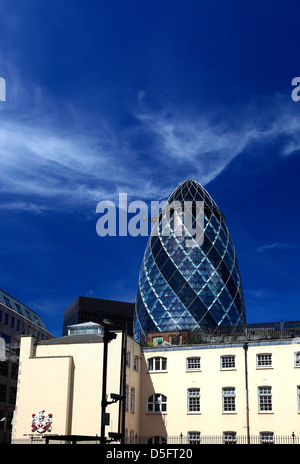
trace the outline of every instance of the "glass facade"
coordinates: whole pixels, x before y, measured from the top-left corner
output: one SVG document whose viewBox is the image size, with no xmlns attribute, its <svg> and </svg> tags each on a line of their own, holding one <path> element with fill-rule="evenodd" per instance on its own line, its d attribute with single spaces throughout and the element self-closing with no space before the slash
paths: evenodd
<svg viewBox="0 0 300 464">
<path fill-rule="evenodd" d="M 234 247 L 223 215 L 210 195 L 200 184 L 193 180 L 188 180 L 179 185 L 169 198 L 166 205 L 177 205 L 175 209 L 168 212 L 167 219 L 163 208 L 156 218 L 144 255 L 139 277 L 135 308 L 134 334 L 136 339 L 140 341 L 140 336 L 152 332 L 165 332 L 175 330 L 216 328 L 220 326 L 234 326 L 246 323 L 245 308 L 240 272 Z M 181 212 L 186 210 L 186 204 L 190 210 L 194 229 L 201 217 L 196 207 L 197 203 L 202 205 L 202 226 L 203 240 L 195 240 L 196 234 L 187 244 L 187 238 L 192 236 L 191 227 L 187 233 L 184 222 L 187 216 Z M 179 204 L 183 208 L 178 210 Z"/>
</svg>

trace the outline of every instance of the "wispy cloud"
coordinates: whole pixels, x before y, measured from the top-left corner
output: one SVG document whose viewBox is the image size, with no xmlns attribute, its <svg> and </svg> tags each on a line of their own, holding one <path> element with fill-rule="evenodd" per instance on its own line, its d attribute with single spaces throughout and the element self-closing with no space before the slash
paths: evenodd
<svg viewBox="0 0 300 464">
<path fill-rule="evenodd" d="M 270 244 L 264 245 L 257 248 L 257 251 L 260 252 L 264 252 L 269 250 L 278 249 L 289 249 L 294 248 L 295 245 L 292 243 L 282 243 L 277 241 Z"/>
<path fill-rule="evenodd" d="M 38 213 L 50 209 L 76 208 L 96 205 L 99 200 L 117 198 L 117 194 L 122 191 L 136 199 L 165 199 L 170 193 L 170 189 L 186 178 L 193 177 L 205 185 L 219 175 L 233 159 L 242 153 L 248 143 L 254 140 L 267 141 L 281 134 L 287 134 L 288 142 L 283 148 L 284 157 L 294 150 L 300 140 L 300 117 L 293 116 L 292 122 L 285 117 L 284 111 L 278 113 L 277 119 L 263 126 L 249 113 L 238 125 L 235 120 L 218 123 L 208 114 L 194 114 L 168 108 L 158 111 L 148 110 L 141 97 L 138 105 L 132 112 L 137 124 L 117 129 L 109 124 L 101 114 L 92 130 L 88 126 L 89 115 L 83 114 L 71 103 L 66 104 L 63 115 L 54 102 L 46 98 L 38 87 L 24 90 L 16 78 L 11 87 L 12 102 L 5 102 L 7 110 L 2 107 L 0 113 L 0 165 L 1 179 L 0 188 L 4 208 L 19 208 Z M 26 104 L 22 97 L 26 92 Z M 31 106 L 29 94 L 33 97 Z"/>
</svg>

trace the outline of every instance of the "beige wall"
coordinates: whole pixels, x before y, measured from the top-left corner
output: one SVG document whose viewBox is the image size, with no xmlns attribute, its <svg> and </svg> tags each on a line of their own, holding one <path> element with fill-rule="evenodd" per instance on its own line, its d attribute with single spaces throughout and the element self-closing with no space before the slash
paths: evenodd
<svg viewBox="0 0 300 464">
<path fill-rule="evenodd" d="M 21 341 L 20 364 L 14 429 L 12 438 L 19 439 L 33 435 L 31 431 L 31 417 L 33 413 L 37 414 L 41 410 L 45 410 L 46 415 L 50 413 L 53 415 L 53 421 L 52 434 L 100 435 L 102 377 L 103 343 L 43 345 L 33 346 L 34 339 L 30 337 L 22 337 Z M 109 354 L 112 364 L 119 366 L 120 362 L 121 342 L 121 333 L 115 340 L 109 344 Z M 115 369 L 112 376 L 112 369 L 108 369 L 107 391 L 119 392 L 119 369 Z M 114 404 L 110 409 L 111 417 L 111 426 L 106 428 L 108 432 L 111 427 L 117 427 L 116 409 Z"/>
<path fill-rule="evenodd" d="M 100 435 L 101 429 L 102 372 L 103 366 L 103 343 L 64 343 L 58 344 L 48 343 L 34 345 L 35 338 L 26 336 L 21 338 L 20 361 L 16 407 L 13 430 L 13 440 L 17 442 L 39 436 L 36 432 L 32 433 L 31 428 L 32 414 L 38 414 L 40 410 L 45 410 L 45 415 L 52 414 L 53 418 L 52 434 L 65 435 Z M 130 395 L 129 399 L 129 409 L 125 416 L 128 435 L 131 429 L 134 434 L 139 434 L 140 404 L 140 381 L 141 347 L 131 338 L 127 336 L 127 349 L 130 353 L 131 361 L 130 366 L 126 366 L 126 382 L 130 390 L 133 386 L 135 393 L 134 411 L 130 412 Z M 110 393 L 121 393 L 121 375 L 122 333 L 117 331 L 117 338 L 108 343 L 107 383 L 108 400 L 111 401 Z M 107 436 L 109 432 L 118 432 L 119 422 L 119 403 L 107 405 L 106 412 L 110 414 L 110 423 L 105 429 Z M 134 357 L 138 357 L 138 370 L 134 370 Z"/>
<path fill-rule="evenodd" d="M 125 432 L 128 438 L 131 433 L 133 437 L 140 434 L 140 396 L 141 390 L 140 385 L 141 373 L 142 357 L 141 350 L 141 346 L 132 339 L 133 338 L 127 337 L 127 353 L 129 353 L 130 361 L 130 366 L 126 365 L 126 383 L 128 390 L 128 410 L 126 411 L 125 428 L 126 428 Z M 135 399 L 133 411 L 131 411 L 131 403 L 130 399 L 131 393 L 131 388 L 134 388 Z M 137 361 L 135 365 L 135 363 L 135 357 Z"/>
<path fill-rule="evenodd" d="M 125 415 L 125 425 L 127 436 L 151 437 L 159 436 L 163 437 L 185 435 L 192 431 L 197 431 L 204 435 L 222 435 L 226 430 L 245 436 L 247 431 L 245 374 L 245 355 L 243 345 L 207 345 L 149 348 L 141 349 L 140 345 L 128 336 L 126 349 L 130 356 L 130 366 L 126 366 L 126 384 L 128 388 L 128 410 Z M 20 367 L 13 438 L 17 442 L 38 434 L 30 432 L 32 415 L 42 410 L 53 415 L 53 434 L 100 435 L 103 351 L 103 343 L 47 344 L 43 343 L 35 346 L 33 337 L 21 337 Z M 249 423 L 251 435 L 257 435 L 261 432 L 272 432 L 276 435 L 300 435 L 297 388 L 300 383 L 300 367 L 295 367 L 295 353 L 300 350 L 300 340 L 280 342 L 250 343 L 247 354 L 249 394 Z M 119 331 L 116 339 L 108 344 L 108 370 L 107 393 L 120 393 L 121 371 L 122 335 Z M 262 386 L 272 386 L 272 412 L 258 412 L 258 388 Z M 147 413 L 147 399 L 155 393 L 167 396 L 167 413 Z M 236 411 L 224 412 L 222 406 L 222 390 L 225 386 L 235 388 Z M 187 393 L 190 388 L 200 388 L 200 413 L 187 413 Z M 106 432 L 118 432 L 119 412 L 119 403 L 108 405 L 107 410 L 110 414 L 110 425 L 106 427 Z M 167 361 L 167 372 L 148 372 L 147 363 L 151 357 L 165 357 Z M 272 367 L 257 368 L 256 355 L 264 353 L 272 355 Z M 201 367 L 199 371 L 187 371 L 186 362 L 187 357 L 201 357 Z M 225 355 L 235 356 L 235 367 L 231 369 L 221 369 L 220 358 Z M 131 410 L 131 388 L 135 393 L 134 409 Z M 134 363 L 135 356 L 138 364 Z"/>
<path fill-rule="evenodd" d="M 176 348 L 144 349 L 144 359 L 141 380 L 141 436 L 179 436 L 181 432 L 185 436 L 191 431 L 199 431 L 203 435 L 222 435 L 226 431 L 234 431 L 239 435 L 247 435 L 247 427 L 245 375 L 245 361 L 243 345 L 237 346 L 207 347 L 199 345 L 193 349 L 181 347 Z M 257 435 L 261 432 L 271 431 L 275 434 L 289 435 L 293 432 L 299 435 L 299 416 L 297 399 L 297 387 L 300 383 L 300 368 L 294 366 L 294 353 L 300 349 L 300 345 L 295 342 L 286 344 L 264 344 L 257 346 L 249 344 L 248 353 L 249 415 L 250 435 Z M 147 400 L 154 392 L 164 394 L 167 398 L 167 413 L 155 414 L 146 412 Z M 258 411 L 258 386 L 272 386 L 272 412 L 263 412 Z M 236 396 L 236 411 L 227 413 L 222 411 L 222 391 L 223 387 L 234 387 Z M 200 413 L 187 413 L 187 392 L 189 388 L 200 388 Z M 147 360 L 155 356 L 167 358 L 167 372 L 147 372 Z M 257 368 L 256 357 L 257 353 L 272 353 L 273 367 Z M 186 357 L 201 356 L 201 371 L 191 372 L 186 370 Z M 224 355 L 235 355 L 236 367 L 232 369 L 224 370 L 220 368 L 220 358 Z"/>
</svg>

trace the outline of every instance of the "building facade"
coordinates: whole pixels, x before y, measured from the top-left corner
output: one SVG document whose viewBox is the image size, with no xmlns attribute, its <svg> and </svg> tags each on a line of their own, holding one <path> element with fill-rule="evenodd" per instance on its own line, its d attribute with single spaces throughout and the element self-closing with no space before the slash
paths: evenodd
<svg viewBox="0 0 300 464">
<path fill-rule="evenodd" d="M 139 275 L 135 312 L 135 336 L 137 340 L 151 332 L 162 332 L 174 330 L 216 328 L 221 325 L 226 326 L 243 325 L 246 321 L 245 306 L 241 278 L 235 250 L 223 215 L 207 191 L 197 181 L 189 180 L 182 183 L 170 196 L 166 204 L 156 218 L 145 252 Z M 193 239 L 192 232 L 196 230 L 198 224 L 201 230 L 201 240 L 197 240 L 196 233 Z M 192 227 L 187 230 L 188 218 L 190 218 Z M 199 203 L 202 208 L 197 210 Z"/>
<path fill-rule="evenodd" d="M 102 333 L 97 330 L 98 324 L 88 324 L 76 325 L 68 336 L 53 339 L 36 343 L 32 337 L 23 337 L 21 342 L 20 365 L 18 380 L 18 388 L 15 413 L 13 423 L 12 444 L 37 442 L 45 435 L 62 435 L 91 436 L 100 438 L 102 412 L 101 408 L 103 373 L 103 350 L 104 346 Z M 109 433 L 122 433 L 130 439 L 139 432 L 140 376 L 141 348 L 132 338 L 127 336 L 120 331 L 116 331 L 116 338 L 108 343 L 107 384 L 106 389 L 109 402 L 111 393 L 124 396 L 125 400 L 107 406 L 106 411 L 110 416 L 105 430 L 107 437 Z M 38 378 L 39 387 L 35 386 Z"/>
<path fill-rule="evenodd" d="M 108 319 L 113 323 L 112 330 L 120 330 L 127 331 L 128 335 L 133 335 L 134 303 L 86 297 L 79 296 L 64 310 L 63 317 L 63 328 L 62 335 L 65 336 L 68 332 L 68 326 L 74 324 L 79 324 L 91 321 L 102 325 L 103 319 Z"/>
<path fill-rule="evenodd" d="M 255 443 L 264 442 L 272 442 L 280 435 L 291 437 L 295 434 L 299 435 L 300 393 L 300 339 L 251 342 L 245 344 L 230 344 L 144 348 L 141 378 L 141 424 L 140 435 L 146 437 L 155 437 L 158 442 L 167 442 L 172 437 L 184 436 L 185 443 L 199 443 L 211 436 L 221 437 L 221 442 L 237 442 L 242 439 L 243 444 L 255 437 Z"/>
<path fill-rule="evenodd" d="M 110 417 L 106 430 L 106 436 L 110 432 L 124 433 L 126 443 L 158 444 L 163 443 L 207 443 L 211 437 L 218 437 L 220 443 L 275 443 L 278 436 L 291 437 L 299 443 L 300 385 L 300 338 L 254 340 L 245 342 L 189 345 L 162 345 L 143 347 L 132 338 L 117 331 L 117 337 L 108 344 L 108 361 L 107 394 L 118 393 L 125 396 L 123 401 L 107 406 Z M 103 357 L 102 336 L 82 334 L 63 337 L 34 344 L 32 337 L 22 337 L 18 390 L 13 432 L 13 443 L 21 443 L 53 435 L 100 435 L 100 428 Z M 38 431 L 32 427 L 32 416 L 35 420 L 39 413 L 47 418 L 50 414 L 51 430 L 43 429 Z M 36 389 L 36 378 L 41 380 L 46 379 L 41 388 Z"/>
<path fill-rule="evenodd" d="M 47 329 L 41 317 L 35 312 L 17 299 L 0 289 L 0 422 L 0 443 L 9 439 L 13 414 L 15 407 L 19 359 L 20 339 L 25 334 L 32 335 L 36 341 L 52 338 L 54 337 Z"/>
</svg>

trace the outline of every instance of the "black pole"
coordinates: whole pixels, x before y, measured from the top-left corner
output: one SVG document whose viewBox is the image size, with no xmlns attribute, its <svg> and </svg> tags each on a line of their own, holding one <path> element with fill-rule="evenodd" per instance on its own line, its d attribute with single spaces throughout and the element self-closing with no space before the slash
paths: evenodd
<svg viewBox="0 0 300 464">
<path fill-rule="evenodd" d="M 122 434 L 123 436 L 121 443 L 124 444 L 125 442 L 125 407 L 126 385 L 126 363 L 127 341 L 127 323 L 126 325 L 126 330 L 125 334 L 123 331 L 122 347 L 121 358 L 121 377 L 120 394 L 124 396 L 124 400 L 120 401 L 119 408 L 119 423 L 118 432 Z"/>
<path fill-rule="evenodd" d="M 249 407 L 248 388 L 248 375 L 247 356 L 248 345 L 246 342 L 243 346 L 245 358 L 245 376 L 246 396 L 246 408 L 247 428 L 247 443 L 250 444 L 250 436 L 249 417 Z"/>
<path fill-rule="evenodd" d="M 105 417 L 107 397 L 106 391 L 107 375 L 107 362 L 108 340 L 108 329 L 106 325 L 104 323 L 103 352 L 103 370 L 102 391 L 101 412 L 101 445 L 106 444 L 105 429 Z"/>
</svg>

